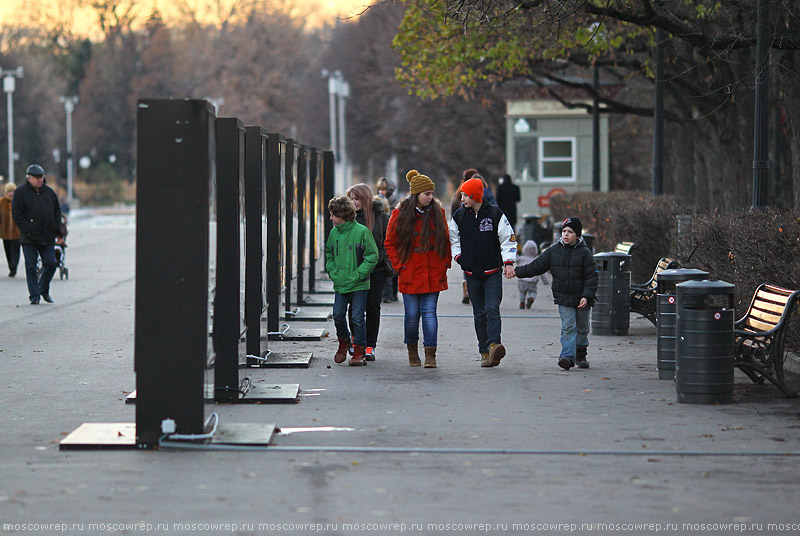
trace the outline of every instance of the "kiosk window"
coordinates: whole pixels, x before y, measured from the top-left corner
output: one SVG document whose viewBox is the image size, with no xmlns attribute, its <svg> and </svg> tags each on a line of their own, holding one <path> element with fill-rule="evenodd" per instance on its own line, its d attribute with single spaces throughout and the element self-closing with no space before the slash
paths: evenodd
<svg viewBox="0 0 800 536">
<path fill-rule="evenodd" d="M 576 142 L 575 138 L 539 138 L 539 152 L 541 156 L 539 161 L 540 181 L 573 181 L 576 179 L 575 172 L 575 150 Z"/>
<path fill-rule="evenodd" d="M 533 181 L 537 180 L 538 166 L 537 149 L 537 138 L 533 136 L 516 136 L 514 139 L 514 151 L 516 176 L 515 179 L 521 181 Z"/>
</svg>

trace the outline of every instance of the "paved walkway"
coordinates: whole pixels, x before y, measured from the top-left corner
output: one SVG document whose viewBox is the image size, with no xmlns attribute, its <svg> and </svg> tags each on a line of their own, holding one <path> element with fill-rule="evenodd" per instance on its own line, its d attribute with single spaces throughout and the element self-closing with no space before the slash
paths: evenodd
<svg viewBox="0 0 800 536">
<path fill-rule="evenodd" d="M 797 534 L 800 528 L 797 498 L 800 494 L 800 400 L 786 399 L 772 386 L 754 386 L 737 372 L 734 404 L 719 406 L 677 404 L 674 383 L 656 379 L 655 329 L 644 319 L 632 319 L 628 337 L 590 337 L 590 369 L 563 371 L 557 367 L 559 319 L 546 286 L 531 310 L 519 311 L 514 281 L 504 283 L 503 333 L 509 356 L 495 369 L 480 369 L 470 307 L 460 304 L 460 274 L 450 272 L 451 289 L 440 296 L 439 369 L 408 368 L 402 338 L 402 304 L 385 305 L 376 362 L 360 368 L 334 365 L 335 337 L 315 343 L 269 343 L 274 351 L 313 350 L 315 357 L 309 369 L 248 370 L 254 382 L 300 383 L 299 404 L 216 406 L 221 423 L 274 422 L 281 429 L 269 449 L 257 451 L 59 451 L 57 442 L 84 422 L 134 422 L 136 408 L 123 402 L 133 387 L 134 229 L 127 227 L 71 228 L 67 258 L 71 279 L 53 282 L 54 305 L 28 306 L 24 278 L 0 277 L 0 409 L 0 520 L 4 532 L 58 533 L 52 524 L 63 523 L 67 532 L 86 534 L 143 534 L 149 532 L 197 534 L 527 534 L 655 534 Z"/>
</svg>

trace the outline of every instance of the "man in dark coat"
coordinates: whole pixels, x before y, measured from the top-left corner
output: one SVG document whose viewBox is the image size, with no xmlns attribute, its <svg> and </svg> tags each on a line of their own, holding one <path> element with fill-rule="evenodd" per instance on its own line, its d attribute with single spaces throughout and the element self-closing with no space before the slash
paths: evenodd
<svg viewBox="0 0 800 536">
<path fill-rule="evenodd" d="M 34 164 L 28 167 L 26 173 L 27 182 L 16 190 L 12 204 L 12 216 L 20 231 L 20 240 L 25 260 L 27 282 L 31 304 L 38 304 L 41 299 L 49 303 L 54 303 L 49 293 L 50 283 L 55 272 L 56 266 L 54 247 L 55 238 L 60 233 L 61 215 L 59 200 L 54 191 L 46 185 L 44 170 L 41 166 Z M 37 276 L 36 264 L 40 255 L 42 259 L 42 270 L 41 277 Z"/>
<path fill-rule="evenodd" d="M 517 229 L 517 203 L 521 200 L 520 189 L 512 180 L 510 175 L 506 174 L 500 178 L 496 196 L 498 206 L 506 216 L 513 228 Z"/>
</svg>

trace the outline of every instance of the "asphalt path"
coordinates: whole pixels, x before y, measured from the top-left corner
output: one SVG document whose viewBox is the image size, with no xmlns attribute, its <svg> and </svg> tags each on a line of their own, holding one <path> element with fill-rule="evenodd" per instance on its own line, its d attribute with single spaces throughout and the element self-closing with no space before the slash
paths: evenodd
<svg viewBox="0 0 800 536">
<path fill-rule="evenodd" d="M 275 423 L 278 428 L 269 447 L 237 450 L 179 449 L 104 451 L 60 451 L 58 442 L 84 422 L 135 422 L 135 406 L 124 401 L 136 382 L 133 368 L 135 231 L 132 218 L 86 218 L 71 225 L 66 258 L 70 279 L 53 281 L 54 304 L 29 305 L 24 277 L 7 278 L 4 261 L 0 261 L 0 483 L 0 521 L 4 532 L 103 534 L 571 534 L 797 534 L 800 530 L 800 400 L 784 398 L 774 387 L 753 385 L 738 371 L 732 405 L 678 404 L 673 381 L 659 380 L 656 370 L 656 329 L 644 319 L 633 317 L 627 337 L 590 336 L 589 369 L 564 371 L 557 367 L 559 320 L 547 286 L 539 285 L 540 294 L 531 310 L 519 310 L 515 281 L 504 282 L 503 339 L 509 353 L 498 368 L 481 369 L 470 308 L 460 303 L 460 273 L 451 269 L 449 290 L 440 295 L 438 369 L 409 368 L 403 343 L 402 302 L 385 305 L 376 361 L 363 368 L 334 364 L 335 336 L 316 342 L 269 342 L 272 351 L 312 351 L 315 356 L 309 369 L 243 369 L 254 383 L 299 383 L 299 403 L 282 405 L 216 405 L 220 423 Z"/>
</svg>

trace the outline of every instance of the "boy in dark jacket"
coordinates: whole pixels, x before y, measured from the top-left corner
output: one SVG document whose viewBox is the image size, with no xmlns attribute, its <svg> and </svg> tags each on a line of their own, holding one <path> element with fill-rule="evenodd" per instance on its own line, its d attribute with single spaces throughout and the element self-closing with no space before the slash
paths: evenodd
<svg viewBox="0 0 800 536">
<path fill-rule="evenodd" d="M 351 341 L 347 318 L 348 304 L 352 311 L 354 353 L 348 365 L 355 366 L 366 365 L 365 355 L 366 337 L 365 315 L 367 296 L 370 286 L 370 275 L 379 260 L 378 250 L 371 231 L 355 221 L 356 213 L 353 203 L 347 196 L 340 196 L 330 200 L 328 207 L 334 226 L 329 235 L 326 245 L 326 270 L 334 285 L 335 293 L 333 311 L 333 315 L 339 346 L 334 358 L 336 364 L 344 363 Z"/>
<path fill-rule="evenodd" d="M 587 353 L 589 325 L 589 310 L 594 301 L 598 284 L 597 270 L 593 254 L 581 236 L 582 225 L 578 217 L 568 218 L 563 222 L 561 239 L 538 256 L 531 262 L 514 270 L 514 275 L 523 278 L 542 274 L 549 270 L 552 276 L 552 290 L 554 301 L 558 306 L 561 322 L 561 351 L 558 362 L 559 366 L 566 370 L 577 364 L 578 368 L 588 368 Z"/>
</svg>

